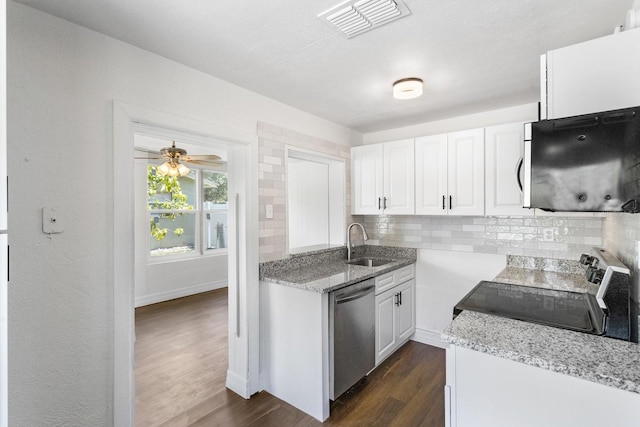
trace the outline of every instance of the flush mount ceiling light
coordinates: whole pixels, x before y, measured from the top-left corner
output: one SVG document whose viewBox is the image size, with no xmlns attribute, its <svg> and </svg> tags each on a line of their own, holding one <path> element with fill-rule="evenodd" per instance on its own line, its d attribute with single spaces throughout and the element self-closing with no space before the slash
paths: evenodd
<svg viewBox="0 0 640 427">
<path fill-rule="evenodd" d="M 423 94 L 423 81 L 418 78 L 413 77 L 411 78 L 405 78 L 397 81 L 393 83 L 393 94 L 394 98 L 399 99 L 410 99 L 418 97 Z"/>
</svg>

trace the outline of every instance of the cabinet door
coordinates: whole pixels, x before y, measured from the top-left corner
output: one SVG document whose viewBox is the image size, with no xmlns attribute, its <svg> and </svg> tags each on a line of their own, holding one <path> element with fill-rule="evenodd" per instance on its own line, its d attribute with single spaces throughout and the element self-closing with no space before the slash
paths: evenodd
<svg viewBox="0 0 640 427">
<path fill-rule="evenodd" d="M 384 166 L 383 170 L 384 180 L 383 191 L 385 214 L 415 214 L 414 189 L 415 182 L 414 169 L 414 139 L 400 140 L 383 144 L 383 156 Z"/>
<path fill-rule="evenodd" d="M 448 192 L 447 207 L 450 207 L 450 215 L 484 215 L 484 129 L 477 129 L 473 130 L 463 131 L 448 134 L 447 171 L 448 178 L 447 182 Z"/>
<path fill-rule="evenodd" d="M 425 215 L 446 215 L 448 212 L 448 205 L 443 202 L 448 197 L 447 186 L 447 134 L 438 135 L 416 138 L 415 145 L 416 208 L 414 213 Z"/>
<path fill-rule="evenodd" d="M 382 196 L 383 190 L 383 144 L 375 144 L 356 147 L 351 148 L 352 188 L 352 214 L 378 214 L 383 212 L 379 209 L 379 200 Z"/>
<path fill-rule="evenodd" d="M 523 209 L 523 200 L 521 188 L 523 175 L 522 164 L 524 144 L 524 124 L 519 122 L 510 124 L 489 127 L 485 128 L 485 142 L 486 146 L 485 157 L 485 211 L 486 215 L 512 215 L 529 216 L 533 215 L 533 209 Z"/>
<path fill-rule="evenodd" d="M 400 295 L 400 304 L 396 306 L 397 316 L 397 331 L 398 343 L 406 341 L 415 331 L 415 278 L 397 287 L 396 290 Z"/>
<path fill-rule="evenodd" d="M 607 36 L 548 52 L 546 56 L 547 76 L 547 115 L 549 119 L 578 115 L 636 106 L 640 104 L 640 30 L 631 30 Z M 542 85 L 543 97 L 545 87 Z"/>
<path fill-rule="evenodd" d="M 376 336 L 375 340 L 376 356 L 376 366 L 395 350 L 397 340 L 395 332 L 396 328 L 395 303 L 396 305 L 396 287 L 376 296 L 375 300 L 376 308 Z"/>
</svg>

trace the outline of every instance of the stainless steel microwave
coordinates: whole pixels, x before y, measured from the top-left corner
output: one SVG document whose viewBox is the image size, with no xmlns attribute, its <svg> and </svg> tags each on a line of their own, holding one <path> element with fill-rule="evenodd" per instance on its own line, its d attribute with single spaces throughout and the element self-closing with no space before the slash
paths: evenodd
<svg viewBox="0 0 640 427">
<path fill-rule="evenodd" d="M 544 209 L 550 211 L 594 212 L 625 212 L 636 213 L 640 211 L 640 107 L 636 107 L 578 116 L 548 120 L 543 120 L 525 125 L 525 140 L 523 202 L 524 207 Z"/>
</svg>

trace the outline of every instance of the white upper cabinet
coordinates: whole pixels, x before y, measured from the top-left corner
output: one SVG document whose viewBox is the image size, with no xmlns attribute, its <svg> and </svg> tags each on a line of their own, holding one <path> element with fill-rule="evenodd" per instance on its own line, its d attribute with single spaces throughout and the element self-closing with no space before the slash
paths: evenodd
<svg viewBox="0 0 640 427">
<path fill-rule="evenodd" d="M 541 97 L 542 105 L 541 112 L 542 118 L 552 119 L 636 106 L 640 106 L 640 41 L 640 29 L 634 29 L 547 52 L 541 59 Z"/>
<path fill-rule="evenodd" d="M 484 129 L 476 129 L 440 135 L 416 138 L 416 213 L 427 215 L 484 215 Z"/>
<path fill-rule="evenodd" d="M 377 214 L 381 213 L 381 202 L 380 198 L 383 191 L 383 148 L 381 144 L 357 146 L 351 149 L 352 191 L 352 214 Z"/>
<path fill-rule="evenodd" d="M 351 151 L 352 173 L 352 214 L 414 214 L 414 193 L 415 189 L 414 162 L 414 139 L 408 139 L 392 142 L 354 147 Z"/>
<path fill-rule="evenodd" d="M 484 129 L 476 129 L 448 134 L 448 180 L 450 215 L 484 215 Z"/>
<path fill-rule="evenodd" d="M 447 215 L 445 200 L 448 193 L 447 186 L 447 134 L 442 134 L 417 138 L 415 142 L 415 162 L 416 166 L 415 170 L 416 182 L 416 214 L 425 215 Z"/>
<path fill-rule="evenodd" d="M 485 128 L 485 215 L 509 215 L 530 216 L 534 213 L 533 209 L 523 208 L 522 186 L 523 174 L 524 126 L 523 122 L 494 126 Z"/>
</svg>

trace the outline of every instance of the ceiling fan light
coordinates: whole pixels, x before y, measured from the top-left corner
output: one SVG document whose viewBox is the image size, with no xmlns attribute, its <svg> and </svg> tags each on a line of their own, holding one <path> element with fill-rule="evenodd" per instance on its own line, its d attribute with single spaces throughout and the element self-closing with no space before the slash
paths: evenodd
<svg viewBox="0 0 640 427">
<path fill-rule="evenodd" d="M 399 99 L 410 99 L 418 97 L 423 94 L 423 82 L 420 78 L 407 78 L 396 81 L 393 85 L 393 94 L 394 98 Z"/>
<path fill-rule="evenodd" d="M 160 175 L 165 176 L 169 174 L 171 167 L 170 163 L 168 162 L 166 162 L 156 168 L 156 172 Z"/>
<path fill-rule="evenodd" d="M 177 165 L 175 164 L 171 164 L 170 167 L 168 174 L 171 177 L 176 177 L 180 176 Z"/>
<path fill-rule="evenodd" d="M 181 164 L 177 164 L 177 170 L 179 174 L 179 176 L 183 176 L 189 173 L 190 169 L 183 164 L 179 163 Z"/>
</svg>

